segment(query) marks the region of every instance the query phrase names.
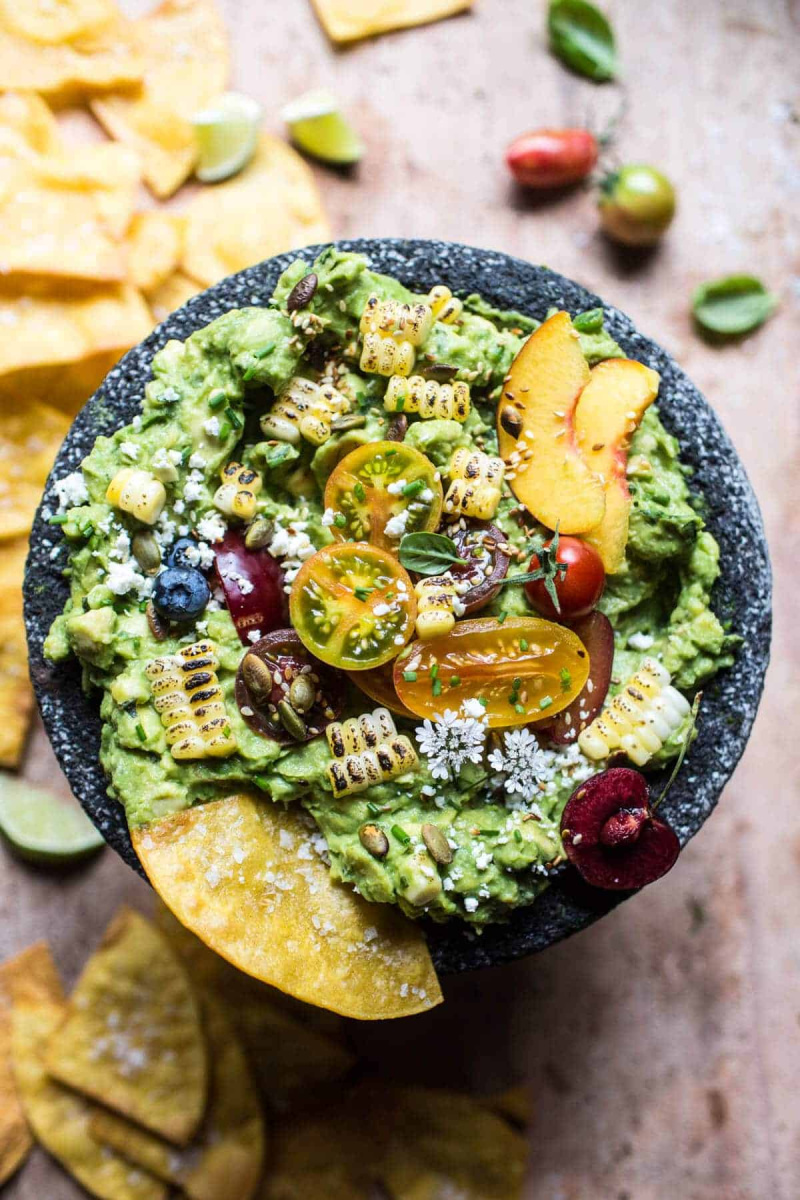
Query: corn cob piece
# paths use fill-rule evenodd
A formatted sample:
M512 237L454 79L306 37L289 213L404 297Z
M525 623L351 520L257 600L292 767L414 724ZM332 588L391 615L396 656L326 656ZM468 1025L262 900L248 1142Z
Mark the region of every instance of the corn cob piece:
M451 324L458 320L463 310L463 303L444 285L437 285L430 290L427 301L433 312L435 319L447 324Z
M484 520L490 519L495 515L501 496L502 485L505 473L505 464L499 457L487 455L479 451L472 452L464 448L454 451L447 472L451 481L443 503L445 513L469 516Z
M444 384L415 375L407 379L399 375L392 375L384 399L384 409L389 412L418 413L422 420L435 418L455 420L462 423L467 419L471 408L469 384L461 381Z
M416 634L420 639L428 639L449 633L455 623L456 617L463 614L464 606L460 599L455 581L448 575L421 578L415 587L417 602Z
M213 642L206 640L187 646L175 655L156 658L146 664L145 673L150 683L154 706L159 714L173 758L177 760L227 756L236 750L237 744L231 729L216 672L218 663Z
M404 735L398 735L393 718L386 708L377 708L371 714L365 713L357 718L349 718L343 722L332 722L326 729L326 736L333 760L328 767L328 775L335 797L358 793L375 784L387 781L413 768L419 759L409 739Z
M367 373L408 376L415 362L415 349L425 341L433 325L434 317L430 306L423 302L405 304L393 299L382 300L373 293L368 299L361 318L360 326L363 342L360 364L362 370Z
M339 416L350 410L350 401L331 384L319 384L299 376L292 379L288 387L275 402L271 410L262 417L260 423L262 431L267 437L298 445L302 437L314 445L321 445L330 438L332 422Z
M106 493L106 498L112 505L132 515L145 524L153 525L161 514L166 501L166 490L163 483L145 469L128 467L120 470L109 483Z
M237 462L231 461L220 470L221 483L214 496L214 505L226 515L248 520L252 518L256 511L257 495L262 489L262 481L257 472Z
M578 743L583 753L592 760L601 760L616 750L621 750L638 766L644 766L681 724L691 708L686 698L670 684L670 673L654 658L646 658L639 669L590 725L579 734Z

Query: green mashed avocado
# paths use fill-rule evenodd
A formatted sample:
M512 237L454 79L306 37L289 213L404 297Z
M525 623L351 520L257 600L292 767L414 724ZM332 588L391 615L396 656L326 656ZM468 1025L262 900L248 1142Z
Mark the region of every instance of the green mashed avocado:
M332 541L321 493L334 466L347 451L385 437L389 418L382 408L386 377L360 372L359 321L369 295L417 301L397 280L371 273L362 257L328 250L315 263L318 287L309 305L290 314L286 299L308 268L299 260L284 273L268 306L230 311L182 342L169 341L155 357L140 416L110 438L100 437L79 472L56 483L61 508L52 517L69 541L70 598L47 638L46 655L55 662L75 653L83 665L85 687L101 695L102 759L110 790L134 826L242 789L260 788L266 802L304 804L319 826L334 879L353 884L369 901L398 903L410 916L461 917L480 927L533 900L547 884L548 869L564 858L558 830L563 805L578 783L598 770L574 745L542 751L538 776L527 795L507 792L486 764L467 763L454 781L434 778L423 753L415 771L357 794L333 798L326 770L331 757L323 735L301 745L282 746L247 727L234 698L235 675L245 650L219 590L199 619L156 641L145 612L152 584L131 554L131 541L141 524L105 499L110 480L124 467L143 468L165 483L167 503L153 530L164 560L176 538L191 534L198 542L201 567L209 569L226 524L213 502L223 465L234 459L256 470L263 480L257 512L276 524L270 551L280 558L289 583L307 556ZM665 431L654 405L648 410L632 441L629 463L633 504L625 563L608 581L600 606L615 627L614 690L650 655L661 658L678 688L690 691L731 662L733 643L709 605L718 569L718 545L703 525L701 499L690 493L676 440ZM466 422L411 419L405 440L442 470L458 446L496 453L495 408L509 366L536 322L519 314L498 312L473 295L456 324L435 323L423 349L426 360L450 364L472 388L472 409ZM147 662L205 637L216 644L218 675L237 751L229 757L176 761L170 752L145 671ZM316 379L323 359L333 362L338 385L366 421L316 446L264 440L257 420L297 374ZM450 865L434 865L419 835L423 822L434 822L445 832L453 852ZM523 549L531 537L512 516L516 503L507 486L495 520L512 544ZM580 337L589 364L623 354L602 326ZM482 614L532 614L522 587L505 587ZM377 819L392 834L386 858L373 857L358 840L361 825ZM677 729L652 762L657 767L677 754L688 732ZM353 686L343 717L376 707ZM398 729L414 739L416 723L397 718Z

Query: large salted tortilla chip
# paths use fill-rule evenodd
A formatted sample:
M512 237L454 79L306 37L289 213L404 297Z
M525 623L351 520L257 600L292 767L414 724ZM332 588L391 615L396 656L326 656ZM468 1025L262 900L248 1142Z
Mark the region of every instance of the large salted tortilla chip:
M387 906L367 904L350 889L332 881L328 869L315 850L314 827L302 813L245 795L236 795L175 814L149 826L132 827L131 834L138 856L156 891L182 923L237 968L298 998L348 1016L368 1020L403 1016L425 1011L442 1001L440 987L420 928Z
M95 2L82 5L71 0L3 0L0 4L0 78L4 90L29 90L46 95L60 102L78 100L105 90L133 85L141 79L144 65L134 44L131 24L117 11L105 6L112 19L95 20L102 6Z
M48 475L57 451L69 428L69 420L60 410L34 402L20 406L0 401L0 539L19 537L29 531Z
M172 277L177 268L182 253L183 219L173 213L152 210L135 214L127 234L128 258L128 277L134 285L147 294L157 291Z
M301 157L284 142L267 134L262 134L254 158L244 170L227 182L205 189L190 202L186 211L186 235L182 268L201 284L208 286L231 274L276 254L330 239L330 229L313 174Z
M177 309L181 307L190 299L202 290L198 284L179 270L175 270L169 277L156 287L147 291L145 295L152 312L155 321L160 322Z
M33 694L29 679L27 646L22 611L22 583L28 547L26 536L0 542L0 767L14 769L18 767L23 753L34 705Z
M224 24L214 0L165 0L154 12L134 23L136 47L145 64L142 87L128 94L99 98L92 103L94 113L110 135L134 147L141 155L145 180L159 198L171 196L193 171L197 155L191 117L224 91L230 71L229 49Z
M465 10L471 7L472 0L312 0L319 18L329 37L336 42L354 41L395 29L429 23Z
M166 1182L179 1186L191 1200L249 1200L255 1193L263 1166L265 1129L257 1095L244 1050L225 1010L208 994L202 998L211 1069L209 1107L198 1136L182 1151L143 1130L134 1130L127 1121L109 1112L98 1113L91 1124L94 1137Z
M87 964L70 999L68 1016L48 1045L47 1068L54 1077L179 1145L193 1137L203 1116L207 1091L207 1058L200 1013L185 969L159 931L139 913L123 908L112 921L98 949Z
M20 138L23 145L32 152L44 155L58 152L61 147L61 140L57 122L50 108L40 96L33 92L22 91L0 94L0 129L13 132Z

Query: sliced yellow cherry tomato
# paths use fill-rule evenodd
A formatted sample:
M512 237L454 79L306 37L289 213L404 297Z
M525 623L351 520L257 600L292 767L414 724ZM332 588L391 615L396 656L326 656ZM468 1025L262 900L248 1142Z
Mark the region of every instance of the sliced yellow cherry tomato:
M306 561L295 578L290 595L291 623L307 649L323 662L352 671L358 671L379 666L398 655L412 635L416 617L416 601L410 576L392 555L368 543L348 543L326 546Z
M467 698L484 701L489 727L509 727L544 720L566 707L582 691L589 673L589 654L580 639L568 628L543 619L523 617L509 618L501 623L495 616L458 622L449 634L424 641L416 640L394 665L394 684L400 700L419 717L432 717L447 707L457 709Z
M332 533L339 540L368 541L396 554L403 534L434 530L438 524L443 505L443 492L439 474L433 463L413 447L392 440L363 445L342 458L327 482L324 499L325 507L333 513Z

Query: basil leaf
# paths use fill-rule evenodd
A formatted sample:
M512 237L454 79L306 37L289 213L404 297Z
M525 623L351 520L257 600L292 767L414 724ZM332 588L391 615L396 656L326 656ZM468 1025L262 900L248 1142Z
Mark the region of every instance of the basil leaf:
M693 293L692 310L696 320L705 330L724 335L733 336L748 333L760 326L774 311L777 306L777 297L768 291L759 279L744 275L732 275L702 285Z
M586 0L551 0L548 16L548 29L552 51L571 69L597 82L611 80L617 75L618 66L613 29L605 15Z
M399 561L404 568L426 576L435 575L447 570L451 565L464 565L466 560L462 559L453 540L442 534L420 532L405 535L401 541L399 549Z

